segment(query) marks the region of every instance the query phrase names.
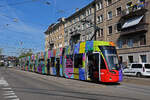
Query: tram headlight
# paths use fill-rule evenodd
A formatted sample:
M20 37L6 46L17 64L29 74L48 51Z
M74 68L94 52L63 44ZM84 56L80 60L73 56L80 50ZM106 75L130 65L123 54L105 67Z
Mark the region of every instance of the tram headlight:
M109 79L110 80L112 80L111 76Z

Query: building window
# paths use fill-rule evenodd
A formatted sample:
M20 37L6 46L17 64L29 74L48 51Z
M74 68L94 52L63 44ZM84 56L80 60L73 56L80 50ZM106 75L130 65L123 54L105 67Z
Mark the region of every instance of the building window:
M129 63L133 63L133 56L128 56L128 61Z
M114 27L114 30L117 32L121 31L121 23L116 23Z
M103 36L103 29L102 28L100 29L101 37Z
M72 31L72 29L70 29L70 34Z
M66 28L67 27L67 23L65 23L64 27Z
M83 18L87 17L86 16L86 11L83 15Z
M108 29L108 33L109 35L112 34L112 26L109 26Z
M127 43L128 47L132 48L133 46L133 39L129 39L128 41L127 39Z
M78 20L79 22L81 18L81 15L79 15Z
M111 5L112 4L112 0L107 0L107 6Z
M112 19L112 11L109 11L108 14L108 19Z
M103 29L101 27L101 29L97 31L97 37L102 37L103 35Z
M70 20L70 26L72 24L72 20Z
M86 11L86 16L90 15L89 14L89 11L87 9Z
M78 17L76 17L75 20L77 23L79 21Z
M81 16L81 19L85 18L84 17L83 13Z
M147 61L146 57L147 59L146 55L140 55L140 58L142 63L146 63Z
M84 29L88 28L87 27L87 24L84 24Z
M99 2L96 6L96 10L102 9L102 2Z
M80 30L80 25L78 25L78 30Z
M117 46L120 50L122 48L123 44L123 43L120 39L117 44Z
M144 35L140 36L140 45L146 45L146 37L147 36Z
M84 30L84 24L81 25L81 30Z
M116 15L120 15L122 10L121 11L121 7L118 7L116 10Z
M121 31L121 26L122 28L121 24L122 23L117 23L117 31Z
M100 22L104 21L103 20L103 15L101 15L97 17L97 21Z
M90 8L89 11L89 16L92 12L92 8Z
M97 34L97 37L100 37L100 30L98 30L96 34Z

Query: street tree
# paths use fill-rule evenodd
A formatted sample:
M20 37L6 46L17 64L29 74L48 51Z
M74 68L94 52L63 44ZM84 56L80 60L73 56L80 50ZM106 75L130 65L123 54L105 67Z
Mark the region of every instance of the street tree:
M32 49L30 49L26 52L22 52L19 56L19 58L28 57L26 56L31 56L33 54Z

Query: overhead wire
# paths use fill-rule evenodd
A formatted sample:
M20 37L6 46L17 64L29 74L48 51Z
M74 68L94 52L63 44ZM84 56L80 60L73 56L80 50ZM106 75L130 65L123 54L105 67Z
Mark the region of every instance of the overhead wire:
M54 9L55 9L55 11L54 11L55 14L54 16L56 16L56 13L67 13L69 10L66 10L63 12L64 11L58 8L58 9L55 9L55 8L57 8L56 4L58 3L55 1L55 8ZM37 0L28 0L29 1L19 2L19 3L15 3L15 4L9 4L10 6L15 6L15 5L24 4L30 1L30 2L37 1ZM6 16L4 15L5 17L11 18L11 17L8 16L6 15ZM76 8L72 8L70 11L72 11L73 9L76 9ZM4 7L4 6L0 5L0 7ZM56 10L60 12L56 12ZM18 32L18 33L22 33L22 32ZM50 4L47 2L47 4ZM17 33L17 32L14 32ZM14 19L12 18L12 19ZM38 1L39 1L39 0ZM41 0L40 0L41 1ZM8 30L8 29L7 29ZM10 30L9 30L10 31ZM12 30L11 30L12 31ZM26 35L25 35L26 36Z
M9 5L9 6L13 6L20 5L33 2L40 1L44 1L42 0L25 0L27 1L13 3L9 3L6 5L0 5L0 7L5 7Z

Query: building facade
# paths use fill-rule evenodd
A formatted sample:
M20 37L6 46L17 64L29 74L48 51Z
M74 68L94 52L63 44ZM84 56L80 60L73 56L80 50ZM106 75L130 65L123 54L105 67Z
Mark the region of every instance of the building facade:
M150 0L93 0L93 2L92 2L83 8L79 10L78 10L73 14L67 18L65 19L64 26L64 46L71 45L78 42L88 40L92 40L94 35L94 38L96 35L96 40L109 41L111 41L115 43L119 54L120 60L125 63L141 62L145 62L150 63L150 39L149 41L150 35L150 24L149 26L150 18ZM55 37L52 38L55 39Z
M50 48L50 50L59 48L64 47L64 18L60 18L58 23L52 24L49 26L45 33L46 37L45 35L45 51L49 50Z
M147 16L150 16L149 12L150 8L149 2L150 0L97 0L97 9L96 13L97 17L97 26L101 28L100 29L97 33L97 36L98 40L112 41L116 44L120 58L121 61L126 63L141 62L146 62L150 63L150 40L149 42L150 34L150 25L149 27L150 18Z
M94 24L94 5L93 7L94 2L91 3L85 7L81 9L80 10L76 9L76 12L67 18L65 20L65 25L64 29L65 33L65 46L70 45L72 45L78 42L84 41L86 40L90 40L90 39L94 33L93 22Z

